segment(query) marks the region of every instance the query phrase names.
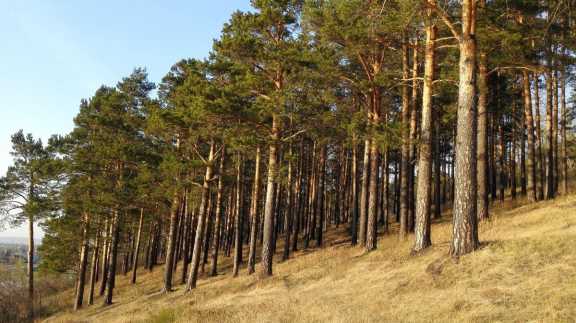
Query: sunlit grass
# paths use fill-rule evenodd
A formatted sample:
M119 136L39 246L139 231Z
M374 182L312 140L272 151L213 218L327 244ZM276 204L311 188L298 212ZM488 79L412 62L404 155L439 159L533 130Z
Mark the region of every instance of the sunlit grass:
M223 273L217 277L204 277L199 282L199 287L190 294L184 294L182 285L169 295L160 294L162 269L158 268L152 273L142 273L136 286L129 286L127 277L119 277L114 306L107 308L96 305L76 313L66 312L54 317L49 322L394 322L402 321L419 322L447 322L538 321L557 322L574 320L576 315L576 196L567 196L556 200L523 206L520 202L509 202L492 212L492 219L480 225L481 249L456 261L447 256L451 229L449 219L433 225L433 248L415 257L408 255L412 241L399 242L394 234L380 237L377 251L366 254L360 249L341 244L330 246L330 241L340 240L345 236L343 229L329 233L327 247L317 252L301 251L290 261L276 263L274 277L266 279L246 275L245 269L238 278L232 278L229 272L230 259L223 259Z

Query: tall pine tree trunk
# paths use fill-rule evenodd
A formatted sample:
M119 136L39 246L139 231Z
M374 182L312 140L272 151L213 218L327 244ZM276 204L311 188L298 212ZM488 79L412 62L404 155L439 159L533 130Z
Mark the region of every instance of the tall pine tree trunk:
M560 80L560 102L561 106L560 117L560 134L561 138L560 161L561 177L560 190L561 194L566 195L568 192L568 177L567 154L567 125L566 90L566 76L562 72Z
M95 284L97 279L98 273L99 252L100 242L100 228L96 233L96 238L92 254L91 266L90 277L90 282L88 298L88 305L92 305L94 301L94 294Z
M326 153L326 144L320 144L320 148L319 153L317 179L318 184L317 188L316 209L316 214L318 218L318 227L316 232L316 246L321 247L323 243L323 235L325 220L325 193Z
M225 147L222 147L222 154L220 160L218 176L217 192L215 212L215 216L214 233L213 240L212 259L211 276L216 276L218 269L218 258L220 246L221 236L221 230L223 218L223 208L222 204L224 185L224 170L226 154L226 150Z
M354 136L352 146L352 167L351 165L352 200L350 213L352 214L351 229L351 245L357 245L358 235L359 209L358 186L358 182L357 178L358 172L358 166L357 157L358 153L357 148L358 146Z
M537 168L535 180L535 184L537 187L537 199L540 200L544 199L545 177L545 166L543 151L543 141L541 127L540 97L539 94L540 91L539 86L539 77L536 73L534 76L534 103L535 125L535 136L537 160Z
M263 241L262 254L261 269L260 269L262 276L271 276L273 273L272 269L273 265L273 248L274 212L274 195L277 172L277 154L280 136L279 121L277 115L273 115L271 134L271 141L269 145L269 151L268 174L264 210L263 233Z
M433 88L435 61L435 45L436 33L435 26L428 20L426 28L425 62L424 81L422 101L421 128L421 134L419 158L418 162L417 195L415 226L415 244L413 248L413 252L420 252L431 245L430 223L432 172L432 143L433 121Z
M524 116L527 133L527 139L528 157L526 166L527 170L526 172L527 178L527 193L528 201L533 202L537 200L536 167L535 141L534 128L534 123L532 111L530 81L528 72L524 71L523 74L523 87L524 109Z
M244 218L243 209L243 159L242 155L238 152L237 169L237 173L236 206L236 214L234 226L235 227L234 244L233 274L233 278L234 277L238 276L240 266L242 262L243 236L242 238L243 228L243 216Z
M256 254L256 250L258 235L259 220L258 215L259 210L258 209L259 204L258 199L260 195L260 174L261 154L261 150L259 145L256 150L255 165L254 184L252 192L250 215L251 222L250 233L248 265L248 274L251 274L255 272Z
M88 261L89 247L89 236L90 217L88 213L84 211L83 218L82 241L80 252L80 256L76 289L76 295L74 305L74 309L75 311L81 308L83 304L86 275Z
M554 129L553 124L554 120L553 115L553 87L552 72L548 71L546 74L546 113L547 137L548 149L547 153L546 192L546 198L550 199L554 198L555 194L554 189L554 164L555 166L554 157Z
M370 143L370 160L369 164L370 170L368 208L366 228L366 241L365 245L366 251L371 251L377 249L377 224L378 184L378 170L379 158L378 145L375 138L373 138ZM376 102L374 109L377 110L379 103L379 93L375 93L378 97L372 98ZM376 125L379 121L377 111L374 112L373 121Z
M408 229L409 197L409 177L410 133L410 125L409 127L410 113L409 90L407 81L409 77L409 57L407 40L404 40L402 47L402 62L403 78L405 83L402 88L402 108L401 112L402 132L402 138L400 174L398 178L400 191L399 200L399 221L400 219L399 236L401 240L406 239L409 228Z
M108 259L109 262L107 278L106 289L104 297L104 305L111 305L113 298L113 290L115 286L116 269L117 265L118 246L119 242L120 234L120 227L121 225L118 210L114 210L114 214L111 223L111 234L110 253Z
M180 193L177 189L173 194L173 198L171 206L170 215L170 220L169 233L166 250L164 281L163 292L172 292L172 279L174 271L174 264L175 252L177 244L176 239L177 239L178 221L179 212L180 204Z
M478 67L478 122L477 145L477 182L478 186L477 209L477 217L479 221L489 218L488 179L488 113L487 108L488 93L486 55L485 53L481 53L479 58Z
M558 88L559 90L558 77L558 72L554 71L552 75L553 85L552 89L553 91L552 95L553 101L552 124L552 130L553 138L552 142L553 150L553 187L554 195L555 197L558 191L559 177L559 158L558 131L559 107Z
M479 247L476 211L477 201L477 190L476 129L476 110L475 101L476 91L475 86L476 42L474 33L476 20L475 13L475 0L462 0L462 34L459 43L460 50L459 71L459 79L456 146L455 163L455 174L454 178L455 184L453 215L453 233L450 254L457 257L473 251Z
M207 206L210 190L210 181L212 180L213 172L213 164L215 152L214 142L211 142L209 156L207 162L205 174L201 191L201 199L200 206L198 210L198 218L196 231L194 239L194 246L191 261L191 266L186 286L186 293L197 287L196 286L198 275L202 245L204 234L204 230L206 219L206 214L208 213Z
M361 246L365 246L366 241L367 221L367 216L369 188L369 180L370 176L369 173L370 169L369 165L370 161L370 140L366 139L364 143L364 149L362 169L361 191L360 194L360 208L359 231L359 238Z
M34 219L31 213L28 216L28 242L27 265L28 291L28 315L31 320L34 316L34 250L35 246L34 239L34 225L33 227Z
M133 265L132 270L131 284L135 284L136 283L137 271L139 255L141 240L144 218L144 210L142 207L140 210L140 216L138 225L138 229L134 251L132 265Z
M286 224L285 231L285 240L283 254L283 260L287 260L289 257L293 228L294 216L297 214L294 210L294 195L293 172L293 157L292 144L290 144L289 150L288 163L287 190L287 207L285 211Z

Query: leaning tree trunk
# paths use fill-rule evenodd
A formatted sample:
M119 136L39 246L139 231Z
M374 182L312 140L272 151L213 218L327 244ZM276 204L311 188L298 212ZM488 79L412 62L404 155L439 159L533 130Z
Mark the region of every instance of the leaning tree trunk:
M215 152L214 142L212 142L210 146L210 151L206 166L206 170L203 182L202 189L200 206L198 212L198 217L196 233L195 234L194 245L191 262L191 266L185 291L188 292L195 288L198 276L198 272L200 263L200 259L206 219L206 214L208 213L207 206L207 202L210 191L209 183L212 179L213 169L213 164Z
M431 202L432 198L431 194L432 176L432 148L433 114L432 110L433 86L435 62L435 48L436 30L434 25L429 20L426 27L425 69L424 74L424 83L422 101L421 128L421 134L419 158L418 162L417 195L415 226L415 244L413 248L413 252L419 252L427 248L431 245L430 218Z
M249 254L248 261L248 274L251 274L255 272L256 249L258 236L258 228L259 224L258 211L258 207L259 205L258 200L260 193L260 174L261 154L261 150L259 145L256 150L255 165L254 184L252 193L250 213L251 224L250 229Z
M83 218L82 243L81 247L76 290L74 306L75 311L81 308L83 304L84 294L85 281L88 261L89 247L89 231L90 219L89 214L85 211Z
M477 169L476 150L476 108L475 103L476 91L475 86L476 42L474 33L475 27L475 2L471 0L462 0L462 33L459 45L460 49L459 70L459 83L457 117L457 129L455 163L455 187L453 213L453 233L450 251L451 255L457 257L473 251L479 247L476 212L477 200L477 180L476 173Z
M269 145L269 151L268 174L264 209L263 238L261 267L260 269L262 276L271 276L273 273L272 269L273 253L273 246L274 214L274 195L277 172L277 153L279 142L279 121L277 115L273 115L271 134L271 141Z
M533 202L537 200L536 169L535 139L534 132L534 124L532 110L531 98L530 81L528 73L524 70L523 75L523 87L524 109L525 122L527 133L528 149L527 172L526 171L527 179L527 193L528 201Z

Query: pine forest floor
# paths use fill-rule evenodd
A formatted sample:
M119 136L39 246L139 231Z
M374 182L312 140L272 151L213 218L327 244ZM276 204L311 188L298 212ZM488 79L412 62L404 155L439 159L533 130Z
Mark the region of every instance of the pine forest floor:
M360 247L350 247L343 228L331 229L324 248L299 251L288 261L275 263L273 278L259 279L256 275L248 276L244 268L239 278L231 278L231 260L224 256L218 277L200 277L198 288L189 294L183 294L183 285L177 285L175 291L167 295L160 293L164 268L160 266L150 273L141 269L136 286L130 286L128 276L118 276L113 306L101 307L102 299L97 297L96 304L75 312L59 312L45 322L323 322L529 322L576 322L576 194L555 199L523 206L521 201L494 204L491 220L480 224L481 249L456 261L448 256L451 226L449 213L432 226L433 247L418 256L409 256L412 239L400 243L395 233L379 237L378 250L365 254ZM73 299L69 291L58 296ZM274 259L280 259L280 245Z

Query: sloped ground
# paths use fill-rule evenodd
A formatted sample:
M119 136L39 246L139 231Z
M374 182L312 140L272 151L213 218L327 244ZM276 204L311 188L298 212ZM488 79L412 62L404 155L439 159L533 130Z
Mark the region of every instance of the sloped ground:
M480 226L481 249L456 261L447 256L451 228L448 218L434 225L432 231L434 247L419 256L409 256L411 241L400 243L394 234L382 237L375 252L365 254L358 248L351 248L345 242L314 252L299 252L288 262L276 264L274 278L262 279L242 273L239 278L231 278L227 267L219 277L200 279L198 289L189 294L184 294L182 286L169 295L160 294L162 271L159 267L154 273L142 274L136 287L127 285L128 277L119 279L114 305L106 308L96 305L74 313L61 313L47 322L397 322L401 321L414 322L486 322L503 321L526 322L576 322L576 196L568 196L552 201L517 207L510 205L494 211L492 219ZM331 241L336 241L339 236L330 236Z

